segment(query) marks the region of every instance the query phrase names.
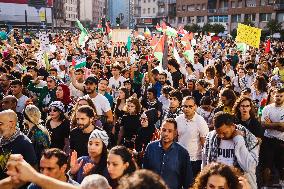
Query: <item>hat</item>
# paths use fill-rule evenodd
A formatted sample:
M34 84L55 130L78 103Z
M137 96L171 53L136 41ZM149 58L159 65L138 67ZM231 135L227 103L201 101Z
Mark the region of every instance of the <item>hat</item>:
M52 102L49 106L49 108L54 107L58 109L62 112L64 113L65 112L64 105L61 101L56 101Z
M90 135L89 140L94 139L92 138L97 138L102 140L102 142L106 145L104 146L108 146L108 142L109 138L106 132L106 131L99 129L95 129L95 131L94 129Z
M95 83L97 86L98 82L98 79L97 78L93 76L89 76L85 81L84 83L86 84L89 83Z
M27 105L23 112L24 118L30 122L36 125L40 124L42 122L41 117L41 113L37 106L33 105Z

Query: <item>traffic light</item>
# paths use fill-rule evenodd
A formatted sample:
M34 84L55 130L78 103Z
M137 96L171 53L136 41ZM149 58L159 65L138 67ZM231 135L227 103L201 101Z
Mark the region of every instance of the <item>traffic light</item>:
M120 18L118 17L116 17L116 24L119 25L120 25Z

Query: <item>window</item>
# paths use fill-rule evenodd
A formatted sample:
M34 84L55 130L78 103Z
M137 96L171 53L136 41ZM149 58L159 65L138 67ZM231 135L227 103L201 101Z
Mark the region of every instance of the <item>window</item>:
M236 8L236 2L234 1L231 2L231 7L234 8Z
M256 15L254 14L245 14L245 20L249 20L254 22L255 20Z
M144 0L144 3L146 3L146 0Z
M187 11L195 11L195 5L187 5Z
M201 10L201 5L199 4L196 5L196 9L197 11Z
M213 22L218 23L224 23L228 22L228 16L226 15L222 16L210 16L208 17L208 21L209 23Z
M178 23L182 23L182 17L178 17Z
M143 10L143 14L145 14L146 13L146 9L144 8Z
M197 16L197 23L204 23L204 16Z
M148 8L148 14L150 14L150 8Z
M182 11L186 11L186 5L182 5Z
M261 15L260 13L260 21L263 22L267 22L271 20L271 14L266 13L262 13Z
M262 6L266 5L267 0L261 0L260 3L261 7Z
M150 1L152 0L148 0L148 3L152 2Z
M194 17L187 17L187 23L193 23L194 21Z
M202 10L206 10L206 4L202 4Z
M276 20L279 22L283 22L284 20L284 13L278 13L276 17Z
M233 23L237 23L241 22L241 14L236 14L238 15L233 15L232 14L231 19Z
M155 13L156 12L154 7L153 9L153 13Z
M241 8L242 6L242 0L238 0L238 8Z

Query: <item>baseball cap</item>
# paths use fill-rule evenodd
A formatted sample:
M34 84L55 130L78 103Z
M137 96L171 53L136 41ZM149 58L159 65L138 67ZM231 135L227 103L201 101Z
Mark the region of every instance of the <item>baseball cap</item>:
M98 83L98 79L97 78L93 76L89 76L85 81L84 83L86 84L90 83L88 84L92 83L95 83L97 85Z

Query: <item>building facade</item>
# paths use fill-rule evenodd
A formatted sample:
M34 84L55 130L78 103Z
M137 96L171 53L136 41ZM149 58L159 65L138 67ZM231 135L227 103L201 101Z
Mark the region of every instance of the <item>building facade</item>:
M112 27L116 27L116 18L120 18L120 27L123 28L129 28L131 19L130 21L131 16L130 14L131 12L130 1L133 1L133 4L135 4L134 0L108 0L108 16ZM134 15L134 12L133 13Z
M280 22L284 22L284 1L282 0L229 0L177 0L176 7L177 13L177 17L175 21L175 25L185 25L194 23L202 26L206 23L214 24L215 23L220 23L224 25L227 32L229 32L236 28L238 23L243 22L246 20L249 20L253 22L255 26L263 29L266 25L266 23L272 19L276 19Z
M79 13L79 20L85 22L89 22L92 24L96 25L99 23L99 19L105 17L106 11L105 13L106 4L106 0L78 0L79 2L78 1Z

